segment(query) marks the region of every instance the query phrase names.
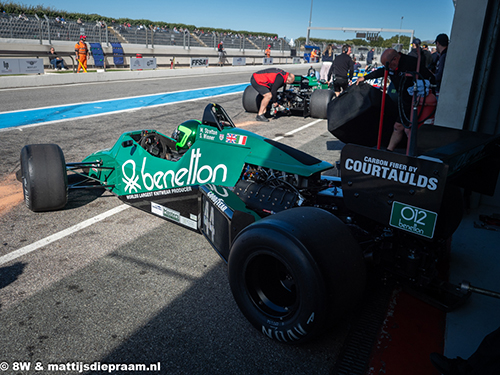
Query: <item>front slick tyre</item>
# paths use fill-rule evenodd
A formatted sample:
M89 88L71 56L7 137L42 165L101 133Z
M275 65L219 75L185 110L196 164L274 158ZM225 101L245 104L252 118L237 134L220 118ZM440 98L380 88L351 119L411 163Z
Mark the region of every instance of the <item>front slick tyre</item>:
M66 166L63 153L59 146L54 144L36 144L24 146L20 153L23 190L25 203L28 208L35 212L58 210L64 207L67 202L67 194L68 188Z
M248 230L239 236L232 248L229 258L229 281L233 295L241 311L254 327L270 338L284 343L295 344L302 343L318 335L325 324L327 310L325 285L316 262L304 246L287 233L275 228L254 228L254 230Z

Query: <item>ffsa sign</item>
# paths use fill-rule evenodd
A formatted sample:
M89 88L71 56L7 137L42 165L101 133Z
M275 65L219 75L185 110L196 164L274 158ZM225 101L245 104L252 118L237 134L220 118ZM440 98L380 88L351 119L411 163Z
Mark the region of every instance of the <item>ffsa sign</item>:
M191 58L190 62L190 66L191 68L196 67L208 67L209 65L209 61L208 57L204 57L206 58Z

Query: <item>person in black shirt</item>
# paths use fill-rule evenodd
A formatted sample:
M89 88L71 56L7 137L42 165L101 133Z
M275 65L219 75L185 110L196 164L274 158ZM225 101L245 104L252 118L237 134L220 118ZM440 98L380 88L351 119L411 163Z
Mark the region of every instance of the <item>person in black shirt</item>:
M341 91L347 89L349 83L352 79L354 70L354 64L352 59L350 56L351 50L351 46L346 44L342 48L342 52L340 55L336 56L330 69L328 73L328 81L329 83L333 74L333 86L335 94L337 97Z
M430 52L427 44L425 43L423 44L422 45L422 52L425 59L425 63L427 68L430 70L429 67L431 66L432 62L432 56L431 52Z
M408 54L408 56L412 56L416 58L418 58L419 52L421 57L421 58L425 60L425 67L429 68L432 62L432 57L427 44L421 44L421 40L417 38L413 41L412 45L412 49Z
M375 50L374 48L370 48L372 49L368 52L367 57L367 65L371 65L373 62Z
M49 57L50 63L53 65L54 69L59 70L63 69L64 70L68 70L65 66L64 61L61 57L60 58L53 47L50 48Z
M413 56L413 57L417 58L419 53L422 54L421 41L420 39L416 38L415 38L412 43L412 48L410 52L409 51L408 56Z
M327 81L328 75L328 73L332 65L333 61L334 54L333 51L333 46L332 44L328 44L327 48L324 52L322 56L322 64L320 72L320 79Z
M405 128L402 123L408 125L406 129L408 134L411 123L409 122L412 104L412 97L408 92L408 88L414 85L413 78L407 76L407 72L416 72L418 59L414 57L402 54L393 49L386 49L381 56L381 62L389 72L389 77L400 97L403 110L402 113L398 113L398 119L394 125L394 129L387 150L393 151L403 138ZM429 80L430 83L434 83L434 76L425 66L425 59L421 57L419 69L419 79ZM384 69L377 69L366 75L357 79L356 84L357 85L366 80L384 77Z
M436 91L439 93L442 80L445 63L446 59L447 49L449 42L449 37L445 34L439 34L436 38L435 42L436 44L436 49L439 54L439 58L436 64L435 77L437 86Z

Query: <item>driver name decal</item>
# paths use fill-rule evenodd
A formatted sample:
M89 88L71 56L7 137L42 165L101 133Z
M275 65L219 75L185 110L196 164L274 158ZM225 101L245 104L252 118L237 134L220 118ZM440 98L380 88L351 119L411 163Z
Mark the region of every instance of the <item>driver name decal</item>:
M153 173L147 172L147 157L143 158L140 174L136 172L137 167L135 161L131 159L127 160L122 166L122 172L123 176L122 180L125 184L124 191L130 193L136 193L140 190L144 189L148 191L156 189L164 189L180 187L188 185L214 183L219 178L221 182L225 182L227 178L227 166L223 164L219 164L214 167L207 165L200 165L200 159L202 155L200 149L193 149L188 168L181 168L177 170L157 171Z
M400 183L427 189L432 191L437 189L439 180L435 177L429 177L418 173L418 167L370 157L366 156L361 160L355 160L352 158L345 159L344 168L347 170L359 173Z
M199 136L199 138L207 140L214 141L215 140L217 135L218 135L218 131L207 127L200 127Z

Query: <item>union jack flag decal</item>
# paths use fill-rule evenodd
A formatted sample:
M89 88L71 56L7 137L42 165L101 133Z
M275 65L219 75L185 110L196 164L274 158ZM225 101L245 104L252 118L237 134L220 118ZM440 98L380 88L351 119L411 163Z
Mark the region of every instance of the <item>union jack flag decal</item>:
M243 136L234 134L228 133L226 137L226 142L229 143L243 145L245 145L247 140L247 136Z

